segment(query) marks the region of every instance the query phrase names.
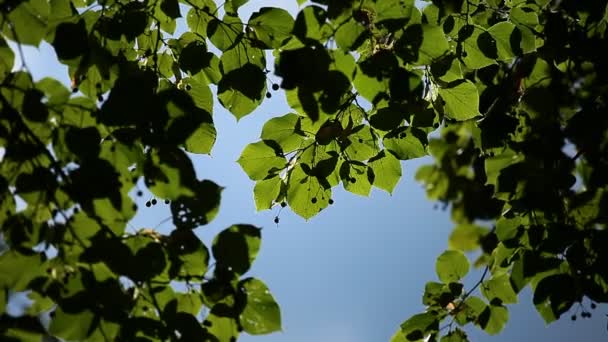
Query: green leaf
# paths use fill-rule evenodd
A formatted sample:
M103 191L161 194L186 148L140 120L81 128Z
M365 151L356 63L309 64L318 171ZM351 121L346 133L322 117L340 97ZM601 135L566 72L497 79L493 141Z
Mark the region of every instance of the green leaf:
M153 234L147 234L140 232L139 234L133 235L124 240L124 245L128 247L128 252L126 260L119 260L113 259L113 263L125 263L120 265L120 269L115 268L111 269L128 276L134 281L138 282L152 280L164 282L170 281L167 273L169 266L169 260L165 249ZM119 249L114 250L116 254L108 258L117 258Z
M495 40L497 49L498 60L510 60L514 57L522 52L521 46L521 37L518 38L519 31L515 32L516 28L515 25L509 22L500 22L489 28L488 31Z
M14 64L14 58L15 56L13 51L8 45L6 41L3 37L0 37L0 80L3 80L6 75L11 72Z
M401 26L410 20L415 21L413 17L417 14L420 15L418 10L415 6L414 0L407 0L403 1L397 0L377 0L375 6L377 18L375 18L376 22L391 27L394 25Z
M389 78L385 77L375 77L375 76L366 74L364 70L361 68L362 62L359 60L354 78L353 83L358 93L364 98L373 104L378 104L384 97L388 95L389 85Z
M199 279L203 279L208 269L209 255L208 249L198 237L190 229L178 229L172 231L169 237L168 242L169 255L171 256L172 262L169 271L170 278L178 277L182 279L189 280L193 278ZM197 315L198 311L193 313Z
M496 222L496 234L499 241L505 241L515 237L517 234L519 229L530 223L530 220L524 217L520 216L516 216L512 218L500 217Z
M490 335L495 335L501 332L506 324L509 318L509 314L507 308L503 306L497 306L491 305L486 308L486 310L479 316L480 324L486 333L487 332ZM487 312L489 309L489 315Z
M465 332L459 328L455 328L455 329L451 331L446 335L441 338L440 342L468 342L469 340Z
M216 6L214 1L206 1L206 5L210 12L202 11L193 7L188 11L186 18L187 24L189 29L193 32L197 33L203 37L207 37L207 28L210 22L214 18L208 13L212 13L216 11Z
M197 181L189 188L193 191L193 195L183 195L175 199L171 203L171 211L173 215L173 222L178 228L193 229L209 223L216 217L219 210L221 195L223 188L211 181L207 180Z
M390 340L389 342L408 342L408 341L403 334L402 330L400 329L398 329L393 335Z
M87 339L89 336L89 330L94 323L95 317L94 313L88 310L75 313L66 313L59 307L55 312L48 331L55 336L68 340L78 341Z
M8 300L8 292L6 288L0 288L0 314L4 314Z
M38 46L41 41L47 32L47 22L50 11L49 1L44 0L31 0L17 3L16 7L9 11L8 14L2 22L2 33L8 38L18 43L22 44Z
M244 225L234 225L222 231L213 239L212 252L218 267L229 270L241 275L247 272L255 259L260 248L261 240L261 229L251 225Z
M369 196L369 192L371 191L371 187L375 177L373 170L366 165L352 162L345 162L341 164L339 173L345 189L350 192L363 196Z
M440 280L445 283L457 282L467 274L469 270L469 263L465 255L459 251L449 250L444 252L437 258L436 265L436 272Z
M119 330L119 324L114 322L108 321L96 314L88 310L81 311L77 313L68 312L61 307L55 310L53 318L50 323L49 332L55 336L70 341L76 341L89 340L94 341L108 339L115 339Z
M536 51L536 35L533 30L539 23L539 20L537 12L528 8L522 6L520 7L515 7L511 8L509 15L510 20L516 25L521 35L521 48L523 53L528 53Z
M279 176L271 178L257 181L253 190L254 194L254 198L256 205L256 209L259 211L271 208L275 201L279 196L281 188L283 183Z
M248 2L250 0L229 0L225 2L224 7L226 12L228 13L232 13L236 15L239 8Z
M160 7L164 14L173 19L181 17L179 5L177 0L161 0Z
M301 129L301 121L302 117L296 114L291 113L280 117L275 117L267 121L262 128L261 139L264 140L271 140L278 144L282 149L284 151L290 152L300 148L304 140L304 134Z
M390 153L387 153L386 150L382 150L379 154L369 160L368 166L372 168L375 176L373 185L391 194L402 176L402 169L400 161Z
M510 304L517 303L518 299L516 294L510 282L510 278L508 274L501 274L503 275L494 276L490 279L483 282L481 286L481 291L485 298L490 302L494 301L496 299L500 300L500 302L506 304Z
M22 254L14 250L9 250L0 255L0 288L3 289L7 288L17 292L26 290L31 280L38 276L44 271L40 269L45 258L44 254L38 254L32 253Z
M303 168L303 164L297 164L288 174L287 201L292 210L297 214L305 219L308 219L318 214L323 208L327 207L331 198L331 189L323 186L317 177L309 174Z
M487 228L473 224L463 223L456 226L450 235L449 240L449 248L459 250L465 252L473 251L479 248L480 244L481 238L489 232Z
M442 28L436 25L424 24L422 26L423 37L422 42L418 50L418 59L417 64L422 65L429 65L436 59L446 54L449 49L449 45Z
M268 177L273 177L283 170L287 165L287 161L282 155L282 151L278 150L271 141L259 141L259 142L248 144L237 161L248 175L251 180L262 180Z
M439 88L438 93L445 103L444 106L446 116L455 120L462 121L470 119L480 115L479 110L479 94L475 84L468 80L461 82L456 82L457 84Z
M318 6L310 5L300 10L295 20L293 32L300 40L305 41L308 39L322 41L323 37L322 28L326 20L327 14L325 10Z
M563 313L567 312L578 299L577 293L572 290L576 288L575 280L571 275L558 273L545 276L542 274L536 276L541 278L537 285L532 289L534 290L533 303L547 324L560 318Z
M55 79L48 77L46 77L36 82L36 88L42 91L47 100L47 105L52 106L64 104L69 101L71 93L62 83Z
M458 60L452 53L443 57L435 60L431 65L431 72L434 78L436 78L443 82L447 83L456 81L463 78L463 72L462 74L461 64Z
M425 286L425 290L422 299L422 303L427 306L430 306L436 308L444 309L451 304L453 305L454 300L459 297L462 293L463 285L460 283L452 283L446 284L434 282L428 282Z
M372 131L370 126L365 125L361 125L352 129L354 130L348 137L349 142L350 142L344 151L348 155L351 160L359 161L363 161L367 160L378 153L377 139Z
M489 36L484 28L476 25L464 25L459 31L458 38L461 44L459 52L461 59L468 68L473 69L479 69L495 63L496 56L492 55L492 51L486 51L486 49L492 49L492 46L487 46L489 43L487 38Z
M145 182L151 192L158 197L172 200L182 196L191 196L195 194L192 189L195 185L196 176L190 159L182 150L176 149L169 149L151 150L144 163L144 168Z
M205 319L205 323L210 327L206 330L212 335L212 339L221 342L227 342L236 341L239 334L239 327L237 322L235 318L228 316L220 309L215 309L214 307ZM193 336L193 340L194 339L199 336Z
M239 44L238 46L224 53L220 59L220 69L223 75L219 83L217 92L220 103L234 115L238 120L244 116L250 113L261 104L266 93L266 76L263 70L266 64L262 50Z
M239 282L239 288L242 292L246 303L245 307L239 317L239 320L245 332L254 335L268 334L277 331L281 331L281 315L279 307L266 285L260 280L253 278L248 278Z
M349 20L339 26L336 32L334 37L338 46L345 51L349 51L357 49L359 45L361 45L366 37L367 29L359 22L353 18L350 18Z
M177 303L177 307L176 312L184 312L194 316L198 315L202 308L202 303L200 294L195 292L189 293L177 293L176 295Z
M418 341L423 339L427 336L438 331L439 327L439 322L438 318L434 314L430 312L419 314L414 315L407 320L401 324L401 331L407 341Z
M211 19L207 26L207 31L209 39L215 47L224 52L233 48L239 43L242 38L243 32L243 26L239 18L230 14L226 14L222 20L216 19Z
M402 127L392 131L384 137L383 142L385 148L395 155L399 160L407 160L427 156L426 147L428 144L426 133L418 128L412 127Z
M261 7L259 11L252 14L248 22L248 27L252 28L256 38L265 44L267 48L271 48L275 49L284 45L287 40L291 37L291 32L294 25L294 20L286 10L280 8L266 7Z
M31 291L27 296L31 302L31 306L28 307L26 311L28 315L38 315L42 313L46 312L50 310L54 307L56 303L49 297L43 296L37 292ZM4 307L2 304L2 300L0 300L0 313Z

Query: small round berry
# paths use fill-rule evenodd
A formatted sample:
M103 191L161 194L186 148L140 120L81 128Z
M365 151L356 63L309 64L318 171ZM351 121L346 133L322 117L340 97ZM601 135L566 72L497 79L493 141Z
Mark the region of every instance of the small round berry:
M272 96L273 95L269 92L266 93L266 98L271 98Z
M335 202L334 201L333 199L329 199L328 203L331 205Z
M140 190L138 191L137 191L136 195L139 197L143 196L143 192Z
M272 83L272 88L275 92L276 91L279 89L279 85L275 83L273 85Z
M590 309L596 309L597 305L595 303L591 303L590 307L592 308Z
M189 84L188 83L185 87L186 90L189 91L192 89L191 85Z
M146 207L151 207L151 202L149 201L148 200L145 204Z
M277 215L274 219L274 223L278 224L279 222L279 218Z
M284 207L283 208L287 206L287 203L283 201L283 203L282 201L280 205L282 206L280 207Z
M314 197L311 199L311 203L315 204L316 202L317 204L317 199L318 198Z
M572 321L576 321L577 317L576 315L572 315L571 318Z
M169 204L171 202L167 199L165 199L164 202L165 204Z
M156 199L152 199L151 203L153 204L151 205L156 205L157 204L157 200Z

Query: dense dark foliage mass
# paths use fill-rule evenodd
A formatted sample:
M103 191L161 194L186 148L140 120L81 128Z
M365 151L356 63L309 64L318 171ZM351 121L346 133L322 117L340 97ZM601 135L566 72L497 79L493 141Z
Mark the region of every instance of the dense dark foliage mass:
M417 8L413 0L382 0L302 1L295 17L282 8L262 7L245 20L237 12L248 0L229 0L219 5L210 0L29 0L8 0L0 3L0 237L0 333L6 340L37 341L42 339L147 341L172 340L235 341L240 333L265 334L281 329L279 308L263 281L246 275L260 247L261 229L250 225L235 225L219 233L209 250L192 231L212 221L219 209L222 188L209 180L197 179L189 153L209 154L216 138L212 112L215 99L238 119L252 112L274 91L282 89L293 112L271 118L264 126L259 140L246 146L237 162L255 183L254 198L259 211L281 204L308 220L332 203L332 188L341 185L349 192L367 196L373 186L391 193L401 177L401 161L432 154L435 162L419 169L415 177L426 186L428 197L450 208L455 227L449 238L450 249L437 257L437 280L426 284L422 301L427 310L406 320L393 336L392 342L421 340L468 341L464 328L472 324L492 335L501 331L509 319L507 305L515 303L522 288L532 287L534 305L546 322L555 321L577 303L608 303L608 125L607 106L608 50L599 48L605 43L608 22L607 1L543 0L434 0ZM124 229L138 209L133 200L144 186L156 199L170 203L174 228L167 236L145 227L134 233ZM21 45L38 45L45 41L53 46L58 60L69 67L72 90L51 77L33 81ZM27 294L30 304L20 317L4 312L17 293ZM465 287L461 279L470 272L469 258L482 271L480 281ZM270 69L281 79L280 85L267 80ZM265 61L273 52L274 68ZM178 21L188 30L176 30Z

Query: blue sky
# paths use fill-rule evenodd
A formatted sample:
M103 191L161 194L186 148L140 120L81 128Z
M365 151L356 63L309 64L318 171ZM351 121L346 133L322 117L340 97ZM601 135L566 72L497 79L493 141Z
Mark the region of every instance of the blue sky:
M447 238L452 227L448 211L434 210L434 204L426 199L422 186L414 181L415 170L422 165L433 161L426 158L403 163L403 177L392 196L375 189L368 199L335 188L333 197L335 204L307 222L295 215L287 208L256 213L252 192L254 184L235 162L246 144L258 140L262 125L270 118L290 112L281 92L273 92L273 96L252 114L237 122L232 115L216 103L214 115L218 138L211 156L192 156L200 178L210 179L225 187L220 213L210 225L196 229L200 237L209 245L214 235L233 223L249 223L263 227L262 249L252 269L247 275L261 278L269 287L282 308L283 332L265 336L244 336L238 341L251 342L301 342L320 341L343 342L386 342L404 319L423 310L421 297L425 282L436 280L434 269L435 258L447 247ZM532 306L530 291L525 289L519 304L509 306L510 320L502 334L491 337L475 328L467 328L471 341L603 341L608 340L606 328L606 306L599 306L593 313L593 318L570 321L569 314L547 328ZM56 64L55 54L47 44L38 49L26 48L26 61L35 78L51 76L69 84L66 69ZM131 223L131 228L154 227L170 216L168 206L161 203L149 209L143 205L149 198L139 198L140 213ZM286 6L294 13L297 9L296 0L284 1L252 1L240 12L243 19L259 5L270 6L274 3ZM157 227L165 233L171 229L169 222ZM272 221L277 214L281 218L278 226ZM477 279L472 277L466 285L472 285Z

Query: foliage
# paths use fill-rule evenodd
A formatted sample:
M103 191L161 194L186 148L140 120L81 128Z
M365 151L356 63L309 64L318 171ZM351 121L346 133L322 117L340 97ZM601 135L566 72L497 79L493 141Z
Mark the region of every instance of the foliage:
M0 144L5 151L0 172L2 234L7 246L0 259L3 304L9 293L27 291L35 308L22 317L1 316L0 330L18 340L27 334L49 334L66 339L201 339L230 342L242 330L254 335L280 330L280 311L261 280L243 277L259 249L260 230L249 225L236 225L220 233L211 246L216 268L208 272L209 251L191 231L211 221L218 211L221 188L209 180L197 180L188 153L209 153L215 140L212 112L214 97L238 119L254 111L270 94L267 84L267 52L273 51L275 73L282 81L270 87L283 90L292 112L274 117L264 125L259 141L246 146L237 162L255 183L254 198L259 211L280 204L308 220L333 203L331 190L340 184L349 192L367 197L373 186L391 193L402 175L401 161L431 155L436 163L419 168L415 177L426 186L428 197L449 206L456 226L449 239L450 249L440 255L435 266L439 282L427 282L422 300L427 310L406 320L394 335L392 341L467 341L464 327L472 323L492 335L500 332L509 319L507 304L516 303L520 290L529 285L534 292L534 305L547 323L557 319L578 302L608 302L608 275L605 268L608 207L608 121L602 112L606 109L606 52L597 48L605 39L608 20L606 1L494 0L435 0L418 9L413 0L297 1L302 7L295 17L281 8L263 7L243 22L237 10L248 1L228 1L219 7L210 0L103 1L73 0L8 1L1 5L0 72ZM52 78L34 82L24 66L14 68L14 51L6 41L37 46L43 39L53 45L59 61L68 66L76 96ZM130 194L140 179L156 197L170 201L175 229L168 237L146 229L130 235L124 227L136 211ZM482 268L480 281L466 289L463 280L472 266ZM35 317L45 311L54 313L47 330ZM187 291L181 293L169 285L176 280L185 282ZM178 36L176 26L183 16L189 30ZM25 208L19 210L14 197L24 200Z
M287 203L296 213L308 220L330 204L332 188L341 184L346 190L366 197L373 185L391 193L402 174L399 161L431 155L436 163L420 168L415 177L426 186L428 197L449 206L456 226L449 240L450 249L439 256L436 269L440 282L427 282L422 301L427 310L404 321L392 341L443 340L467 341L463 327L472 323L492 335L500 332L509 319L507 304L517 303L518 293L529 284L534 293L534 306L548 324L587 298L591 303L608 301L608 274L605 270L608 208L607 186L608 124L606 120L605 53L593 48L605 39L608 20L606 2L485 0L433 1L418 9L412 1L387 0L365 1L316 1L300 10L295 20L294 39L276 52L276 74L282 77L281 85L294 112L268 121L260 136L261 140L246 147L238 161L255 184L254 193L258 209L266 209L277 203ZM469 272L469 260L463 252L473 252L475 268L482 268L480 280L465 291L463 279ZM265 160L252 168L253 160ZM591 316L583 305L583 317Z
M0 217L2 248L0 255L0 334L7 340L39 340L46 335L70 341L81 340L161 341L176 340L235 341L239 333L266 334L282 329L279 307L263 281L246 275L260 248L261 229L247 224L234 225L216 235L209 250L193 231L213 220L219 209L222 188L212 181L197 179L189 153L207 154L211 151L216 135L212 115L214 97L210 85L215 84L220 102L237 116L247 114L261 102L266 92L265 62L261 42L274 46L276 35L291 28L274 24L275 11L283 23L284 10L264 11L247 26L266 30L266 36L248 37L233 8L219 19L214 2L202 1L180 4L176 1L8 1L1 3L0 70L0 143L3 153L0 171ZM44 40L52 45L60 62L68 66L73 83L72 91L51 77L34 82L21 52L21 44L38 45ZM143 196L142 186L155 196L146 206L162 201L170 205L174 229L165 235L147 227L131 233L125 229L138 210L133 197ZM27 310L17 318L4 312L20 293L28 296ZM187 7L189 31L176 36L176 20ZM220 57L211 51L208 41L224 52ZM22 66L14 65L16 52L21 54Z

